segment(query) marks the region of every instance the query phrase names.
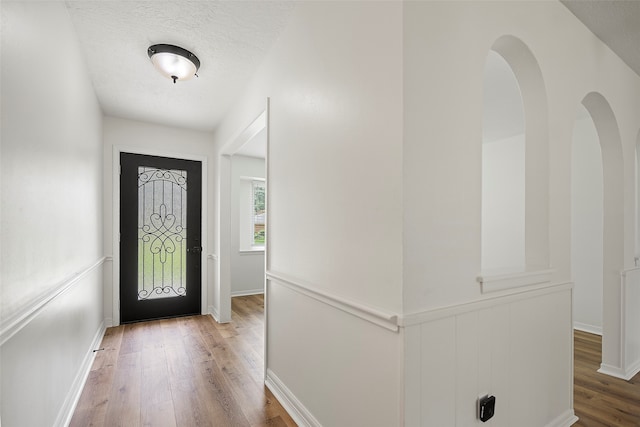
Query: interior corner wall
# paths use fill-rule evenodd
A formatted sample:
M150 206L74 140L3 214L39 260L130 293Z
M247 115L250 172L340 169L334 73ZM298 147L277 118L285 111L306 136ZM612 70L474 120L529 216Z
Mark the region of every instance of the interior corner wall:
M1 405L2 423L4 427L66 425L91 364L93 345L101 338L104 328L102 285L103 256L102 239L102 116L71 21L63 2L43 2L3 1L0 6L2 24L1 99L1 131L0 284L0 323ZM56 49L42 49L53 45Z
M113 211L113 179L114 161L113 156L114 146L124 152L132 152L170 157L193 156L207 160L207 185L203 185L203 192L208 186L210 193L215 184L215 179L211 157L213 149L213 133L197 131L107 116L104 120L103 145L104 157L104 251L110 258L114 253L113 243L115 230L113 230L114 218L118 213ZM215 199L207 194L203 194L203 202L206 198L207 216L203 220L205 227L203 227L203 250L206 256L208 279L217 268L217 262L212 252L213 244L211 213L215 206ZM112 279L115 274L111 260L106 266L110 273L104 277L110 281L105 281L105 313L110 319L113 312L113 286L116 282ZM212 280L208 280L206 284L208 297L207 306L212 308L213 302ZM115 325L119 324L119 319L113 318L111 322Z
M269 53L242 97L215 133L217 150L263 112L266 98L270 99L268 165L268 230L267 275L286 276L286 280L267 279L267 347L266 362L270 384L276 384L307 419L313 418L321 425L391 426L400 424L400 373L401 335L357 316L348 307L366 307L390 314L401 312L402 288L402 180L402 41L401 2L317 2L297 2L289 24Z
M231 249L231 296L255 294L264 292L265 262L264 251L248 251L240 241L241 213L240 204L244 203L248 211L250 198L250 181L244 180L246 194L241 191L242 177L265 178L265 160L238 155L233 155L231 159Z

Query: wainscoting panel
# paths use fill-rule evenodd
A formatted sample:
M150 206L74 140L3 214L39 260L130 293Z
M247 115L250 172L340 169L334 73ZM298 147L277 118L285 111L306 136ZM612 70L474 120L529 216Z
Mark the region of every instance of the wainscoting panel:
M405 426L466 426L480 424L477 415L477 398L488 394L496 396L496 413L489 423L493 427L511 427L569 426L575 419L572 406L572 339L571 284L541 288L515 297L509 296L468 304L460 308L452 307L432 315L426 312L408 317L405 328L404 363ZM423 319L416 324L416 319Z
M21 322L14 324L10 334L6 331L1 348L2 426L7 427L36 426L67 426L81 392L93 359L93 349L101 340L105 326L103 318L103 259L79 273L73 274L67 282L55 287L49 298L41 299L22 310Z
M352 313L345 308L353 302L339 301L339 297L318 293L306 286L288 283L278 280L268 279L265 297L267 301L267 351L266 361L270 388L275 384L275 391L285 395L287 401L291 403L302 425L390 427L401 425L400 406L402 331L391 331L388 322L376 322L362 311L364 307L360 305Z

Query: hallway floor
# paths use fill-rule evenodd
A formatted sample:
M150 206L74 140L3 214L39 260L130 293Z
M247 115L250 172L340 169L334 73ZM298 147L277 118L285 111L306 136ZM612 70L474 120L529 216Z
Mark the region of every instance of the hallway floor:
M574 331L574 407L575 413L579 420L574 426L579 427L640 427L640 374L635 375L630 381L626 381L598 373L601 361L601 336L579 331Z
M130 324L108 329L98 352L70 426L152 426L156 427L191 426L297 426L263 383L264 300L262 295L232 298L232 324L218 324L209 316L194 316ZM640 373L628 382L598 373L601 355L601 337L576 330L574 338L575 365L574 390L574 408L579 420L574 427L640 427Z
M156 427L191 426L297 426L263 383L263 367L264 301L262 295L232 298L232 324L218 324L209 316L195 316L130 324L108 329L98 352L70 425L75 426L151 426Z

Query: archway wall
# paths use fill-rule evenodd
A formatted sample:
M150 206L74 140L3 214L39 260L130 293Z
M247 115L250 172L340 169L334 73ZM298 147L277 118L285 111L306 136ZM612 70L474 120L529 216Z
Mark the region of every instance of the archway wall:
M598 136L602 155L603 175L603 305L602 309L603 319L603 356L602 365L604 369L609 370L623 367L623 351L620 350L623 343L621 314L621 287L620 282L621 274L624 269L624 253L625 203L624 166L621 139L618 124L610 105L601 93L595 92L590 92L582 99L582 104L588 111L593 120Z
M532 271L549 268L549 257L548 212L549 206L548 143L549 139L548 126L548 105L544 80L537 60L526 44L516 36L506 35L497 39L491 48L505 59L515 74L521 93L525 119L525 271Z
M508 60L520 84L527 113L527 142L534 138L541 141L538 154L527 152L527 160L535 165L527 182L547 194L547 207L543 203L528 208L548 211L548 215L538 215L539 246L548 248L548 262L541 260L553 269L550 283L571 283L570 168L573 127L577 108L590 92L598 93L608 102L619 131L622 156L624 247L622 266L633 266L635 251L635 148L640 112L640 78L590 32L560 3L544 2L537 4L509 3L447 4L430 3L405 4L404 99L404 130L403 163L404 189L403 295L404 311L410 313L480 299L483 294L476 281L480 268L481 157L483 68L488 52L493 48ZM548 30L548 16L568 31L564 38ZM530 90L527 82L543 81ZM532 117L529 111L543 111ZM526 66L533 60L536 66Z
M568 425L572 412L572 352L571 195L571 149L576 110L585 99L587 104L605 100L610 110L598 133L619 134L618 141L604 148L608 162L607 182L615 188L605 197L615 205L607 214L618 222L607 240L610 302L620 297L620 271L634 266L635 242L635 149L640 113L640 78L559 2L413 2L404 4L403 268L403 305L407 335L404 352L422 349L421 357L407 358L405 396L412 396L405 413L408 420L423 414L422 425L445 425L455 418L462 425L474 416L460 408L487 390L494 390L511 417L505 425L524 425L521 416L533 425ZM537 121L527 116L527 151L532 137L542 141L536 152L527 152L527 185L534 185L544 202L527 207L527 226L542 256L536 264L549 269L532 283L515 276L507 286L488 293L478 281L481 270L481 206L483 87L483 66L491 48L508 60L522 89L525 109L543 111ZM622 370L620 315L610 324L611 340L607 340L606 363ZM550 398L542 413L529 414L526 402L542 392ZM431 352L433 340L454 335L457 339ZM530 367L518 384L508 379L524 365ZM543 81L532 94L525 81ZM452 385L449 380L463 371L466 379ZM514 348L508 355L495 349ZM538 67L517 65L531 63L531 56ZM499 48L502 42L515 51ZM540 348L552 349L541 355ZM616 310L612 302L607 310Z

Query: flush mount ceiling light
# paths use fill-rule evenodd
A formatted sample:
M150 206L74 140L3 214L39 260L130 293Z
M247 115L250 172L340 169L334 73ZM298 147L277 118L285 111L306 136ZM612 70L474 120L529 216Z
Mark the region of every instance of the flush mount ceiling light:
M148 47L148 55L154 65L160 73L172 79L175 85L177 80L185 80L195 76L200 66L200 61L193 53L183 48L174 45L166 44L157 44Z

